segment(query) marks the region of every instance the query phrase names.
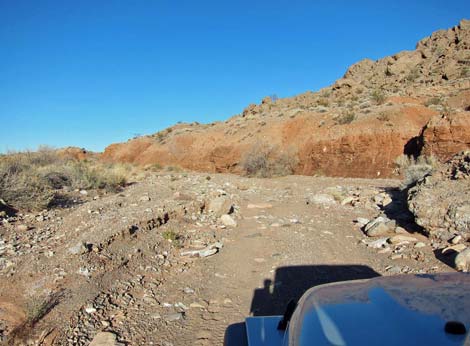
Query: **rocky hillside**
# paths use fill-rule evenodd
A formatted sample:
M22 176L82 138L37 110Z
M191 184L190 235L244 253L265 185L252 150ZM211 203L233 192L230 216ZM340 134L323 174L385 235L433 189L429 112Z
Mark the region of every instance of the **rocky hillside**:
M242 113L222 122L207 124L180 124L149 136L145 136L107 147L102 157L106 160L136 163L142 165L157 164L163 166L177 166L198 171L239 173L247 169L243 163L252 156L261 153L271 161L285 163L287 158L294 174L360 177L388 177L393 175L396 158L401 155L433 155L444 161L459 151L470 148L470 20L462 20L459 25L450 29L438 31L417 43L415 51L406 51L375 61L365 59L350 67L343 77L333 85L314 93L309 92L290 98L279 99L265 98L260 105L250 104Z

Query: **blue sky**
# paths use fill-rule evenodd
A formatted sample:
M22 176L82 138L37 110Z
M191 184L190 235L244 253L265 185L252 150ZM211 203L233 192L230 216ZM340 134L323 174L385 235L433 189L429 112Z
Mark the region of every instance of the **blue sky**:
M436 30L453 26L464 17L470 18L470 0L445 1L425 0L419 1L275 0L209 0L79 0L0 0L0 151L34 149L42 143L57 147L73 145L99 151L110 143L124 141L136 134L150 134L178 122L209 122L225 119L240 112L250 103L259 103L264 96L272 94L285 97L324 87L343 75L349 65L363 58L377 59L407 49L414 49L416 42Z

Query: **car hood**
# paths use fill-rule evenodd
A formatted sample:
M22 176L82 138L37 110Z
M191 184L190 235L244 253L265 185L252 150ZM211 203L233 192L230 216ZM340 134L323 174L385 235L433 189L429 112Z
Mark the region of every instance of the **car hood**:
M462 273L450 273L434 275L381 277L368 280L353 281L322 285L308 290L301 298L289 324L288 334L284 338L284 344L293 345L374 345L386 346L391 345L470 345L466 335L449 334L445 330L446 322L455 321L469 329L470 325L470 275Z

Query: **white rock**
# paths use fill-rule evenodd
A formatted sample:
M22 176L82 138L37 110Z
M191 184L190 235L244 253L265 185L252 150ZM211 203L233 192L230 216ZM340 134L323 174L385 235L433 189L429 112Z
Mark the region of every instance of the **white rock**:
M350 206L355 199L353 198L355 197L347 197L343 199L340 204L343 205L343 206L349 204Z
M364 243L369 247L379 249L388 247L387 246L387 244L388 238L381 238L370 242L363 240L361 241Z
M232 212L233 208L233 206L231 202L228 198L224 196L220 196L210 201L208 208L210 212L212 212L218 216Z
M193 250L185 251L180 253L181 256L198 257L206 257L211 256L215 254L219 251L219 249L223 247L223 243L217 242L212 244L211 244L205 248L200 250Z
M69 248L68 251L69 253L74 255L83 254L88 252L88 248L85 243L81 242L80 242L75 245Z
M363 227L370 222L370 220L366 218L359 217L354 221L361 227Z
M260 203L256 204L248 204L247 207L249 209L269 209L273 207L271 204L267 203Z
M220 219L223 224L224 225L228 227L236 227L237 225L236 221L229 215L227 214L223 214Z
M95 313L97 310L93 307L89 306L85 308L85 311L90 314Z
M456 256L455 261L455 268L460 271L466 272L470 270L470 248L467 248L463 250Z
M168 314L163 317L166 322L171 322L181 320L183 317L183 313L171 313L173 314Z
M17 230L20 232L23 232L28 231L29 227L26 225L22 224L17 226Z
M117 342L117 338L116 334L109 332L100 332L95 335L95 336L89 345L90 346L123 346L124 344Z
M311 196L308 198L309 202L315 204L319 204L325 206L335 205L336 203L334 197L328 194L317 194L312 196Z
M442 250L442 254L444 254L449 251L451 251L451 250L456 252L460 252L466 249L466 245L462 244L457 244L455 245L449 246Z
M392 244L405 243L413 242L417 242L418 240L412 236L400 234L398 234L389 238L389 242Z
M395 227L395 223L387 218L385 217L380 216L375 219L369 222L364 228L365 233L369 236L373 237L378 236L382 236L393 232Z
M393 202L393 200L389 197L391 196L385 196L383 200L382 201L382 206L385 206L383 207L387 206Z

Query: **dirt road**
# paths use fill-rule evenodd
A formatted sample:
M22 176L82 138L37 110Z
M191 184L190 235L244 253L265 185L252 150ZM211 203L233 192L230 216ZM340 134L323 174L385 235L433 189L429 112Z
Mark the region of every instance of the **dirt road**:
M0 227L0 238L6 245L13 244L3 255L3 263L12 263L1 268L0 324L5 340L42 345L87 345L99 332L109 332L112 338L126 345L221 345L227 327L251 315L281 314L290 299L299 297L308 288L314 285L336 281L406 273L420 273L452 270L435 258L429 239L413 232L417 241L386 246L376 249L365 244L374 240L365 236L355 220L362 218L372 219L383 212L382 196L392 196L389 206L394 207L398 225L409 231L413 231L394 188L399 182L390 180L338 179L294 176L272 179L250 179L229 175L169 174L149 177L129 187L119 195L94 197L91 193L82 203L71 209L48 212L43 215L19 216ZM183 252L210 249L216 253L206 257L191 257ZM225 226L219 216L228 212L237 226ZM12 332L15 326L22 326L22 333ZM28 231L19 232L19 224L27 226Z

